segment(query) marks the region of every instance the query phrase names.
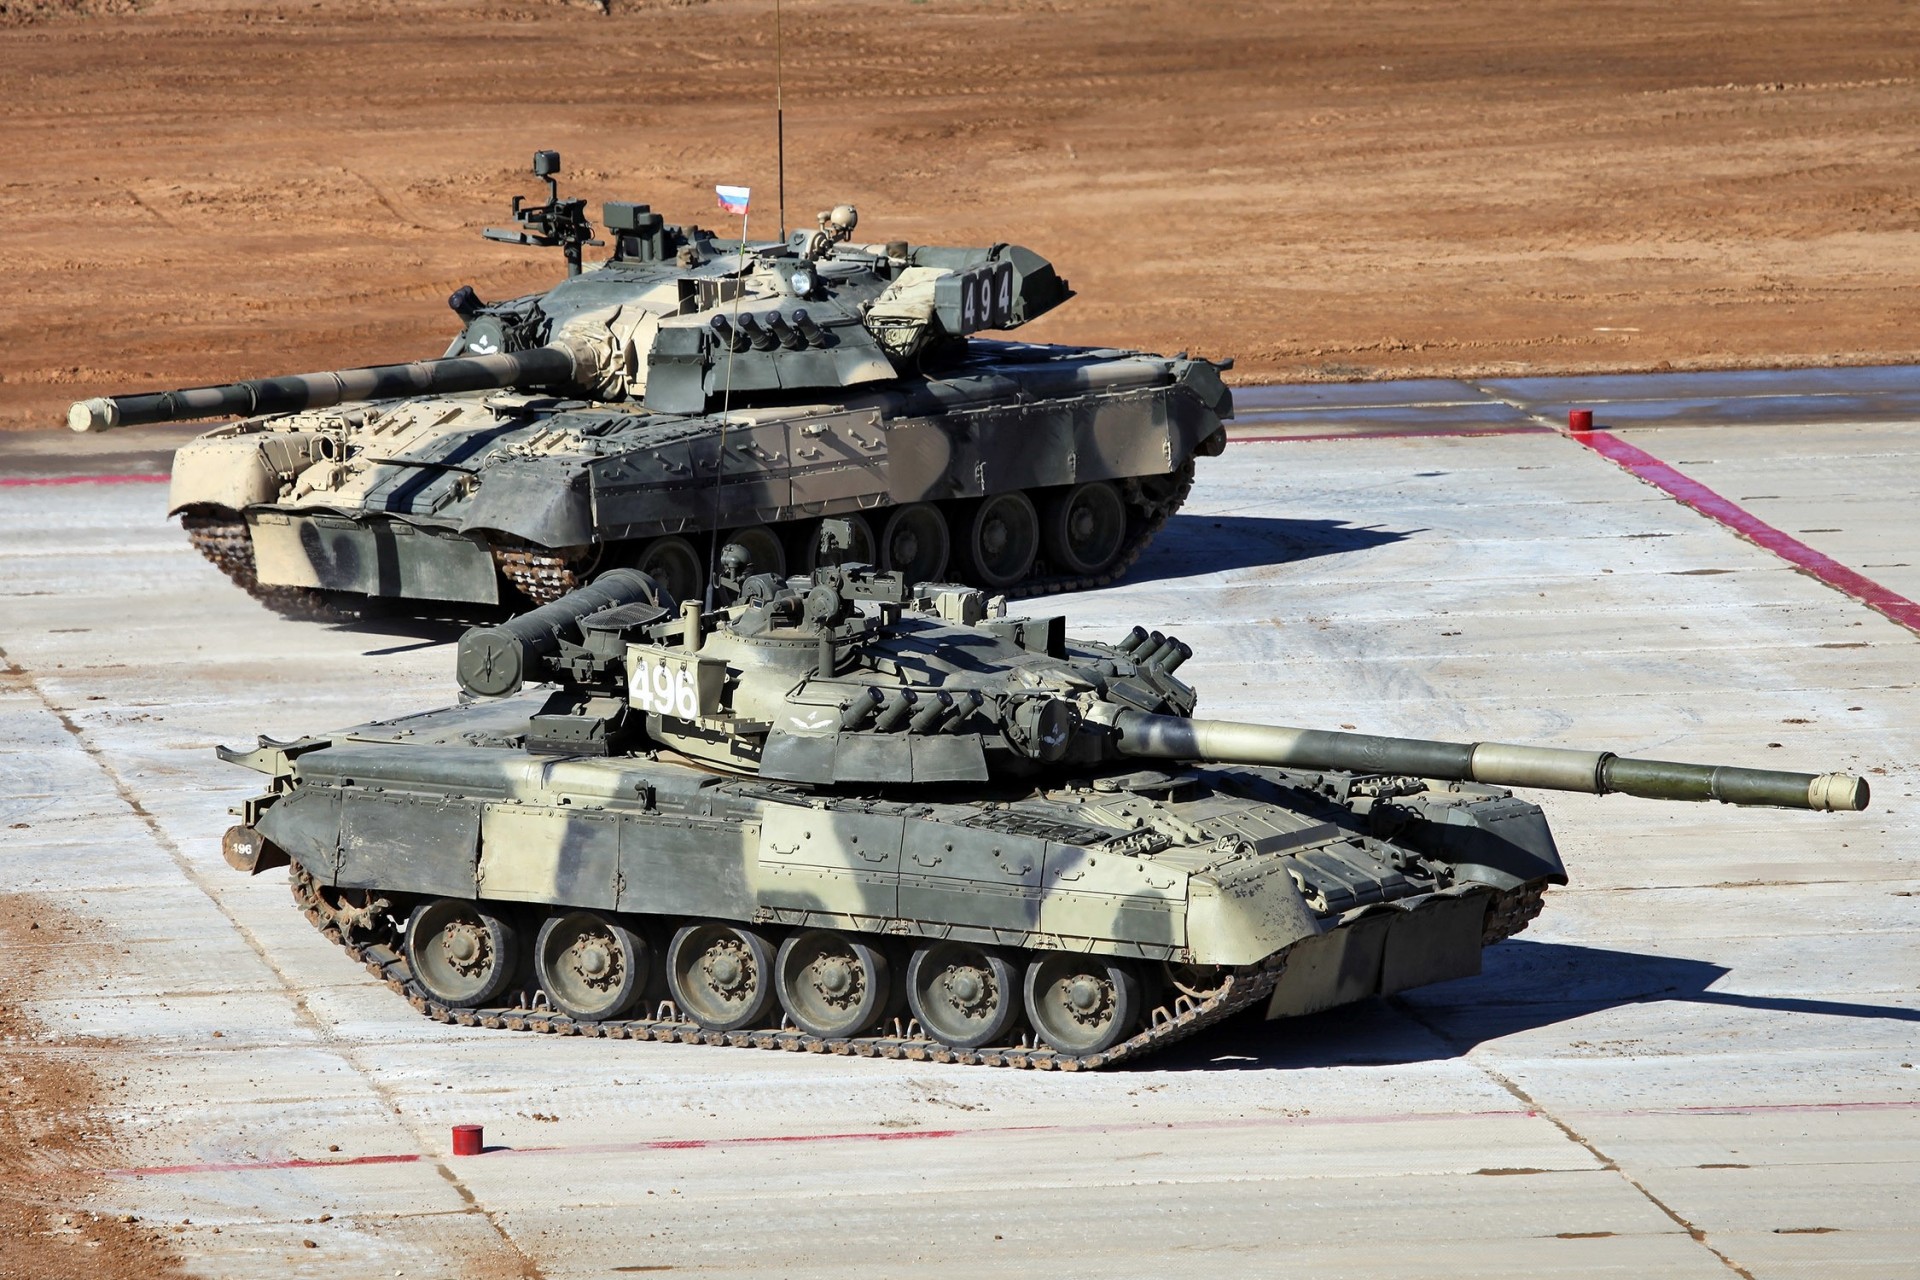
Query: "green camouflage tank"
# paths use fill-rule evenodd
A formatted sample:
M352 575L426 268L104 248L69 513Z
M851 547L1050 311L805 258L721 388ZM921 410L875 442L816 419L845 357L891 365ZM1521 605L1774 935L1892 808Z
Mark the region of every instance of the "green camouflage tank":
M534 169L550 186L546 204L513 208L517 226L489 237L564 249L571 274L543 293L490 304L464 286L449 301L464 326L440 359L77 402L68 423L80 432L199 418L239 418L182 446L175 459L169 503L201 551L245 588L288 611L351 608L373 597L459 607L546 603L612 566L642 569L680 598L700 597L718 544L741 543L764 571L806 570L822 516L848 520L862 558L917 582L955 578L1002 593L1027 594L1102 584L1122 572L1187 495L1196 457L1220 452L1233 406L1220 376L1230 362L983 339L972 335L1016 329L1072 295L1047 259L1015 244L963 248L853 241L858 215L845 204L820 215L818 229L766 244L724 240L698 227L670 225L643 203L607 202L602 211L609 257L585 264L582 246L601 244L580 200L557 196L558 153L539 152Z
M1522 929L1565 874L1543 811L1507 786L1842 811L1867 805L1863 779L1626 759L1603 752L1415 740L1194 719L1195 693L1177 674L1190 649L1139 627L1115 644L1067 638L1060 617L1009 617L973 587L920 584L857 564L827 565L802 578L750 573L743 549L728 547L722 608L679 605L647 575L623 569L516 620L468 631L458 647L459 705L222 756L270 778L225 838L227 861L250 874L290 863L295 897L312 922L434 1018L468 1025L1034 1067L1091 1068L1135 1057L1247 1009L1276 1019L1478 972L1483 948Z

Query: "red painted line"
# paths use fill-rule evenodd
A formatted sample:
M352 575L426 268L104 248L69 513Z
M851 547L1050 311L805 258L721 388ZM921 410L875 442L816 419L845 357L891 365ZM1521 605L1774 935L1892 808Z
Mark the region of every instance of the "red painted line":
M246 1172L264 1170L327 1168L366 1165L415 1163L425 1158L418 1154L383 1154L335 1159L300 1159L218 1162L140 1167L106 1170L109 1176L136 1176L209 1173Z
M521 1155L567 1153L597 1154L657 1150L693 1150L765 1145L895 1141L956 1138L983 1131L945 1129L935 1130L861 1131L823 1134L775 1135L712 1139L667 1139L624 1143L512 1148L490 1153L498 1155ZM1054 1131L1058 1126L999 1127L991 1132Z
M1271 1116L1161 1122L1149 1121L1075 1125L1045 1124L954 1129L867 1131L703 1139L661 1139L635 1142L496 1148L477 1158L633 1153L826 1143L886 1142L1037 1135L1064 1136L1350 1126L1537 1118L1538 1110L1514 1108L1459 1112L1416 1112L1369 1115ZM1718 1116L1903 1111L1920 1110L1920 1099L1821 1103L1735 1104L1577 1111L1577 1115L1612 1118ZM431 1158L417 1153L332 1159L297 1159L151 1166L104 1171L114 1177L330 1168L369 1164L411 1163Z
M1600 454L1639 479L1654 486L1758 546L1774 553L1813 578L1847 595L1920 635L1920 605L1873 581L1768 524L1735 503L1655 457L1607 431L1567 432L1568 437Z
M141 474L128 474L71 475L47 477L10 477L0 478L0 487L56 486L86 484L120 484L165 482L171 478L166 474Z
M1544 434L1551 429L1530 425L1476 428L1411 428L1304 434L1243 435L1228 429L1229 444L1248 443L1284 443L1318 441L1417 438L1451 438L1521 434Z

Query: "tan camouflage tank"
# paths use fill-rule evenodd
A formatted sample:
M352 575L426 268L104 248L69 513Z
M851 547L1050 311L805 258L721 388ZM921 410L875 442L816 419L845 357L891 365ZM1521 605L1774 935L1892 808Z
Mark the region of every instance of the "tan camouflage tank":
M223 756L271 779L225 838L227 861L250 874L290 863L295 896L310 921L434 1019L487 1027L1044 1068L1085 1069L1134 1058L1247 1009L1276 1019L1478 972L1483 948L1524 928L1564 872L1543 812L1507 786L1833 810L1865 807L1863 779L1619 758L1604 752L1413 740L1194 719L1195 692L1177 677L1187 646L1138 628L1115 644L1068 639L1059 617L1008 617L976 588L920 584L857 564L827 565L800 579L752 573L742 548L728 548L722 608L679 605L645 574L624 569L504 625L472 629L459 644L460 705Z
M1123 571L1188 494L1196 457L1219 453L1233 404L1220 375L1230 362L991 340L971 335L1019 328L1072 295L1047 259L1015 244L962 248L853 240L858 215L844 204L820 215L818 229L770 243L729 241L627 201L602 207L610 257L584 263L583 246L600 244L579 200L557 196L558 153L539 152L534 169L550 186L546 204L514 208L516 227L489 237L564 249L571 274L546 292L488 305L466 286L449 299L464 326L441 359L78 402L68 420L79 431L205 418L240 418L182 446L175 460L169 504L201 551L247 590L290 612L354 609L372 597L459 608L548 602L610 567L640 568L681 598L699 598L719 544L742 543L765 571L805 570L823 516L848 520L863 558L915 581L956 579L1016 596L1099 585Z

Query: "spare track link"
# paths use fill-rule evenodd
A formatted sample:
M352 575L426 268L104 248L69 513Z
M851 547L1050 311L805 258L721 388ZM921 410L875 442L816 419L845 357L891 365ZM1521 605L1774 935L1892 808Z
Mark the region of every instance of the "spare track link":
M1191 461L1167 477L1176 485L1168 496L1133 506L1142 519L1128 546L1109 568L1097 575L1032 577L1003 592L1010 598L1025 598L1106 586L1125 574L1189 495L1194 482L1194 465ZM495 545L492 550L496 565L509 582L536 605L550 603L585 583L583 576L565 557L528 545Z
M258 582L254 552L249 526L243 521L211 515L184 514L181 523L196 550L251 596L273 610L291 618L312 619L341 619L353 617L353 611L334 605L323 592L307 588L269 585Z
M1149 1027L1104 1053L1072 1056L1032 1044L961 1051L916 1033L917 1023L895 1021L896 1034L828 1040L791 1028L721 1032L705 1030L664 1003L655 1017L580 1023L562 1014L527 1007L454 1009L434 999L417 983L403 954L382 943L358 943L348 938L320 899L318 882L295 861L289 866L293 898L311 924L427 1017L448 1024L541 1033L873 1057L963 1065L1069 1071L1097 1069L1136 1059L1196 1034L1266 1000L1284 972L1287 955L1284 951L1229 975L1218 991L1198 1000L1183 997L1153 1010ZM1488 910L1487 941L1518 933L1539 912L1544 886L1524 886L1496 895Z

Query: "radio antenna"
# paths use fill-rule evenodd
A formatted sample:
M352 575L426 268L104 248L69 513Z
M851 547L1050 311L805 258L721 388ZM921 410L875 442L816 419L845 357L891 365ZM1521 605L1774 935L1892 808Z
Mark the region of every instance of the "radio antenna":
M779 0L775 0L776 68L776 120L778 221L780 228L780 237L783 243L787 240L787 227L784 210L784 146L783 75L783 59L781 9Z

